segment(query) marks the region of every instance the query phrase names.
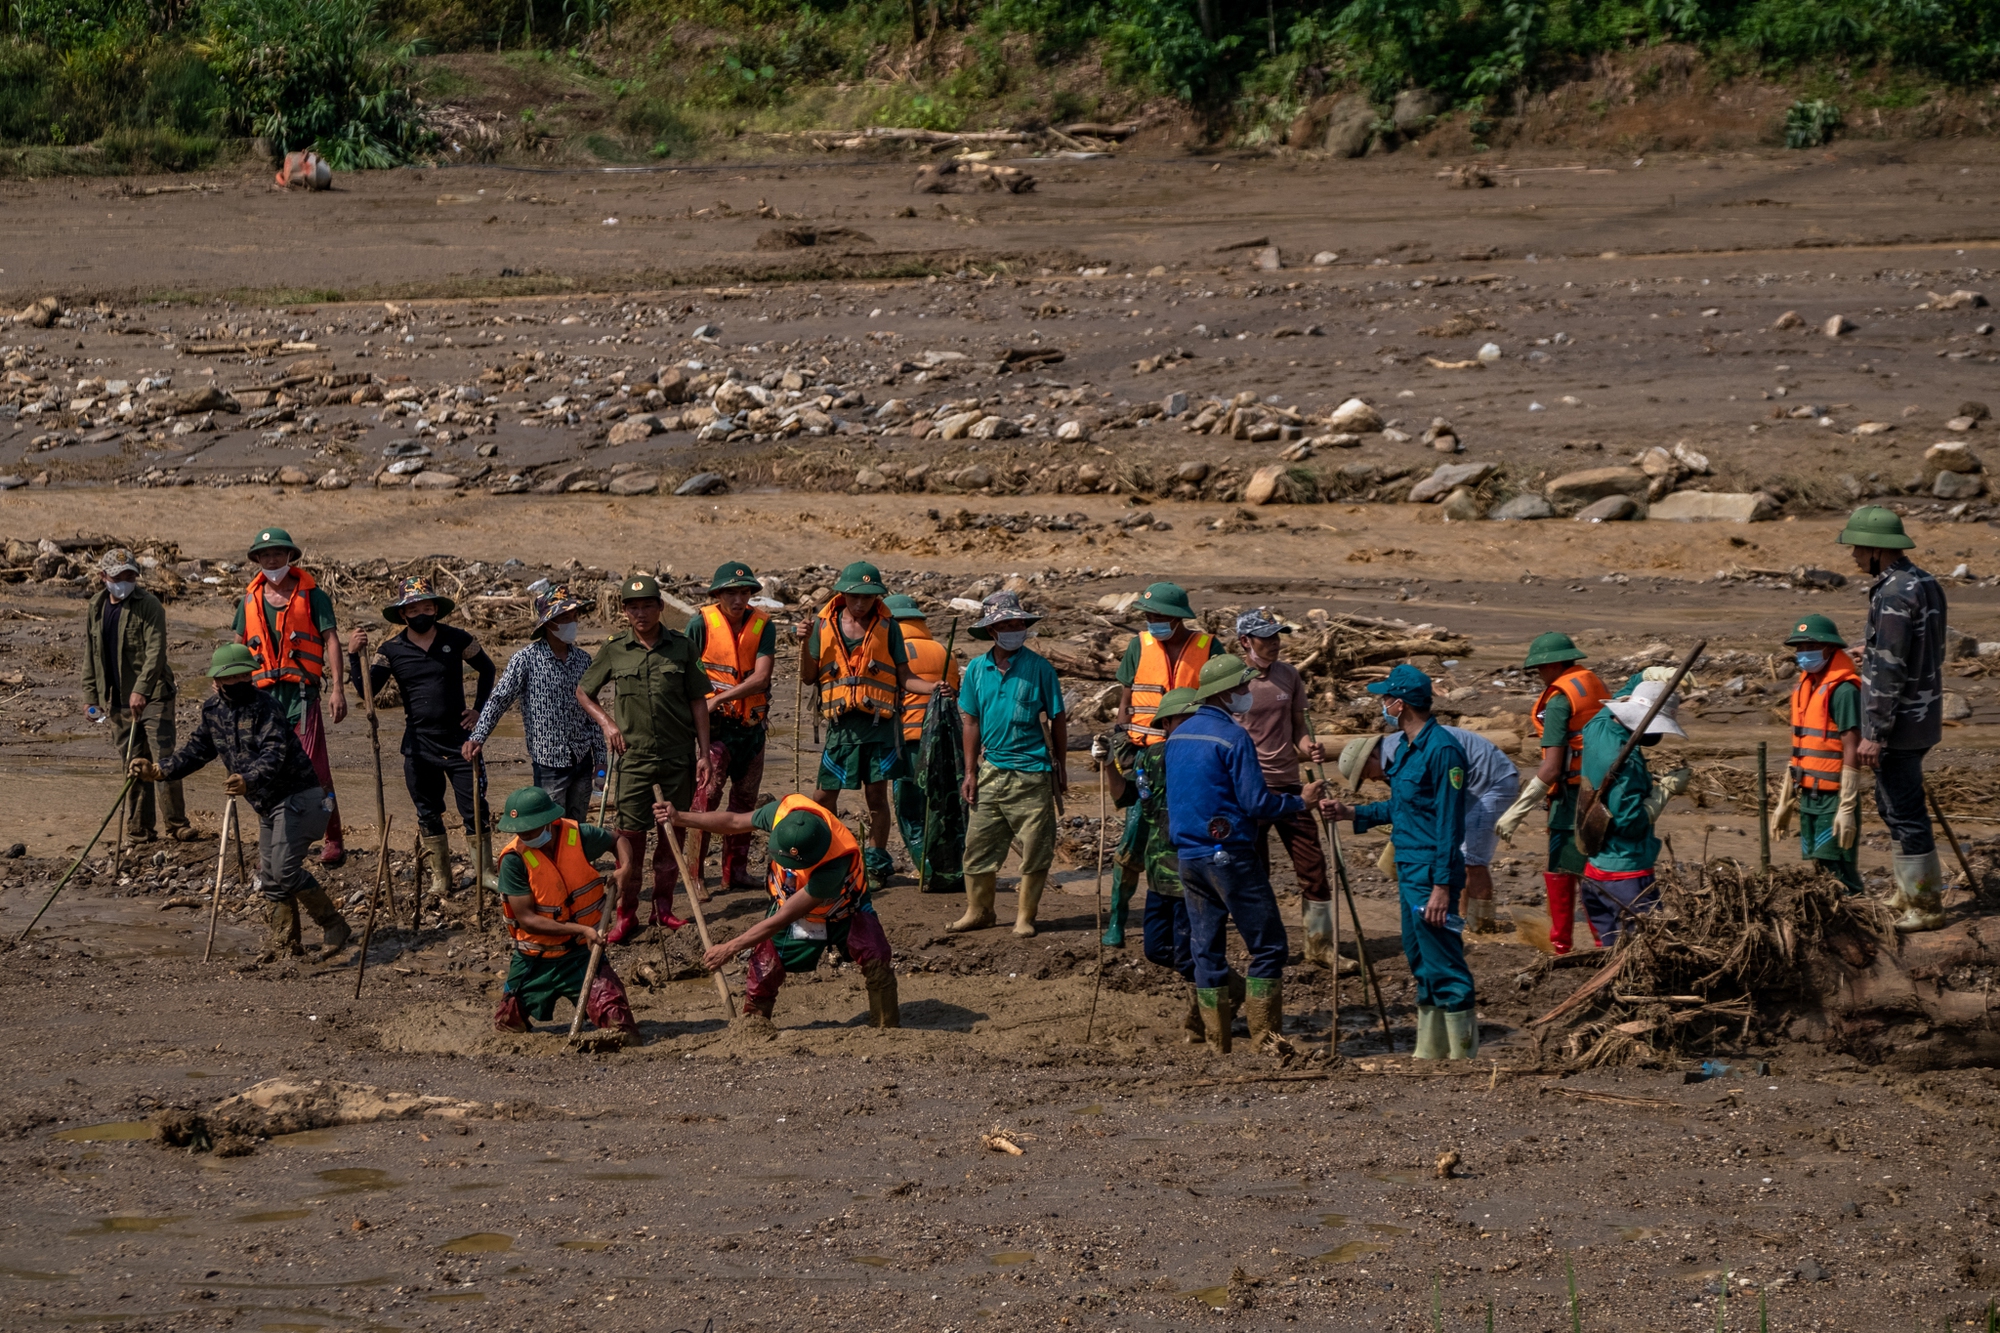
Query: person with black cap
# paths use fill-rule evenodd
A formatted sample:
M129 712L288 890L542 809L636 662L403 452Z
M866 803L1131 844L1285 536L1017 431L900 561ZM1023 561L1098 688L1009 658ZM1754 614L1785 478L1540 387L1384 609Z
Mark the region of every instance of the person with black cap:
M697 790L694 809L711 811L721 804L724 785L729 787L727 810L743 813L756 807L764 769L771 682L775 660L776 628L768 613L749 604L762 587L747 563L729 560L717 569L709 586L713 600L689 620L684 633L697 650L712 686L708 701L710 736L708 781ZM724 838L719 880L723 888L759 888L748 868L749 836L743 833ZM702 867L706 857L707 835L698 833L691 867Z
M964 886L963 860L966 813L961 792L955 790L947 795L927 795L922 775L915 773L894 780L891 791L897 821L923 893L957 893ZM954 694L961 680L960 663L948 644L937 642L928 629L926 613L909 594L894 594L883 599L904 638L912 673L922 680L941 683ZM906 755L919 752L929 700L919 695L904 701L902 742Z
M406 786L415 809L430 879L430 895L439 900L454 887L448 835L444 823L445 788L449 782L469 841L473 829L486 826L485 791L477 787L475 767L464 753L471 728L492 691L498 669L473 634L443 621L455 608L455 600L437 593L429 577L404 578L397 598L383 609L384 620L403 628L383 641L368 667L370 688L378 694L393 678L402 697L405 725L401 746ZM358 683L363 669L361 659L369 644L368 631L356 627L349 638L349 671ZM476 863L476 885L489 892L495 883L486 846L468 848L468 859ZM463 675L468 667L477 674L476 698L470 708L466 704Z
M532 1021L549 1021L559 1000L578 1001L593 948L601 943L600 930L607 896L604 878L594 863L616 847L617 833L568 818L545 790L533 785L511 793L504 803L497 828L513 836L500 852L498 884L513 951L494 1025L501 1032L526 1032ZM583 1001L584 1014L596 1027L638 1036L639 1029L622 984L605 952Z
M535 786L543 790L569 820L582 822L589 812L594 776L604 768L605 748L602 734L579 704L575 691L593 658L576 644L579 632L578 613L587 606L564 585L552 585L535 594L532 604L533 624L529 643L511 657L486 701L461 753L469 762L478 759L504 713L519 700L525 741Z
M1189 917L1197 1001L1210 1049L1226 1055L1231 1049L1231 1031L1239 1000L1253 1045L1266 1034L1282 1035L1282 988L1289 943L1267 872L1254 853L1261 824L1300 813L1322 797L1324 782L1308 783L1298 795L1272 792L1266 784L1254 740L1232 715L1249 711L1252 668L1233 654L1212 657L1202 668L1196 694L1201 705L1164 739L1168 817ZM1237 978L1225 959L1225 931L1232 919L1250 955L1246 979Z
M1783 836L1795 812L1799 821L1802 859L1837 877L1850 894L1866 891L1858 869L1859 804L1862 772L1858 760L1862 707L1860 675L1833 620L1816 612L1799 617L1785 643L1794 652L1798 675L1791 702L1792 752L1772 819L1772 838Z
M1464 842L1466 758L1456 739L1430 715L1434 699L1431 678L1408 663L1396 665L1385 679L1368 685L1368 692L1382 697L1383 718L1401 731L1404 741L1383 769L1391 790L1390 800L1350 807L1336 801L1325 808L1330 819L1352 821L1357 834L1381 824L1393 824L1402 942L1417 988L1417 1059L1470 1058L1477 1054L1478 1039L1473 977L1464 952L1458 901L1465 882Z
M776 997L789 971L813 971L828 948L837 949L861 969L868 995L870 1026L900 1028L900 1009L891 948L872 903L859 842L834 812L808 797L793 794L750 813L681 811L668 802L656 803L653 814L662 823L728 835L760 832L767 835L767 888L771 900L765 918L734 938L714 944L704 953L705 966L717 971L738 955L749 954L744 996L744 1020L752 1026L769 1028Z

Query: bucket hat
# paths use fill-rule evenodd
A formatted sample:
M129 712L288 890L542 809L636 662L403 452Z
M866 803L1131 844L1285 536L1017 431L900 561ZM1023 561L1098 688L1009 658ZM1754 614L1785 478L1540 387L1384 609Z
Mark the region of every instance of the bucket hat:
M1031 624L1044 618L1042 614L1029 611L1021 605L1018 595L1012 592L1003 591L990 594L982 600L982 615L969 627L968 632L975 640L990 641L993 637L993 626L1010 621L1025 621Z
M1628 731L1637 727L1654 701L1662 696L1667 682L1660 681L1642 681L1627 698L1610 700L1604 706ZM1678 700L1669 696L1646 730L1645 735L1669 735L1685 738L1686 734L1677 722Z
M436 592L433 581L427 577L410 577L402 581L397 598L384 608L383 613L385 619L392 623L405 624L402 608L420 601L431 601L437 605L436 618L441 620L456 607L455 601Z

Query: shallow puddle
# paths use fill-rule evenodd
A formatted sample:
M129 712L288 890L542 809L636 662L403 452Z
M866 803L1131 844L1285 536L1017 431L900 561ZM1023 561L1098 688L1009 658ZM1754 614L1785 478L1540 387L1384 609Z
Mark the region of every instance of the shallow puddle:
M1385 1223L1376 1223L1372 1222L1364 1224L1366 1229L1374 1234L1390 1236L1399 1236L1411 1234L1411 1229Z
M595 1252L602 1252L608 1250L611 1244L609 1240L585 1239L577 1239L558 1242L558 1248L574 1251Z
M1377 1253L1385 1252L1389 1246L1359 1240L1350 1242L1317 1257L1319 1261L1331 1264L1347 1264Z
M1334 1213L1319 1214L1320 1225L1332 1228L1341 1228L1349 1225L1352 1219L1349 1215Z
M73 1236L143 1233L153 1232L173 1223L186 1220L186 1215L155 1217L133 1216L118 1216L103 1218L90 1226L73 1230L67 1234Z
M988 1263L995 1266L1013 1266L1031 1262L1034 1258L1033 1252L1010 1252L996 1252L988 1256Z
M650 1181L662 1179L662 1174L640 1171L629 1171L627 1172L611 1172L585 1173L583 1179L591 1181Z
M461 1255L506 1252L512 1248L514 1237L503 1233L472 1233L446 1242L440 1247L444 1252Z
M879 1268L887 1267L890 1261L887 1257L871 1255L848 1256L852 1262Z
M61 1131L52 1136L56 1141L82 1143L139 1141L154 1138L156 1129L151 1122L141 1121L111 1122Z
M312 1209L292 1209L259 1212L240 1215L234 1220L251 1224L270 1224L298 1220L311 1217Z
M333 1196L400 1189L405 1182L390 1180L388 1171L371 1168L339 1168L320 1171L315 1174L321 1181L345 1187L332 1192Z
M1180 1298L1199 1301L1215 1309L1221 1310L1230 1308L1230 1302L1227 1283L1217 1286L1180 1293Z

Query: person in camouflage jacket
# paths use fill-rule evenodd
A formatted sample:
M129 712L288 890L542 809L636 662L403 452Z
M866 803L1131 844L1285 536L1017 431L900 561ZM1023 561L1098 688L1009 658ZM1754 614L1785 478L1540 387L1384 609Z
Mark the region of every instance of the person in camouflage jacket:
M1104 773L1115 805L1122 810L1138 804L1146 818L1126 820L1115 857L1120 863L1142 863L1149 890L1143 916L1143 950L1148 961L1176 972L1192 987L1194 978L1192 940L1177 856L1172 843L1167 816L1164 745L1136 746L1123 727L1093 740L1092 753ZM1193 689L1168 690L1162 697L1153 723L1168 732L1197 706ZM1190 1043L1205 1039L1200 1013L1191 989L1186 1026ZM1145 839L1144 847L1134 845L1139 838Z
M1897 514L1882 506L1865 506L1852 514L1838 541L1852 548L1856 566L1872 577L1865 646L1859 669L1864 684L1858 764L1875 770L1877 810L1900 848L1891 863L1896 888L1889 905L1902 913L1895 925L1902 932L1933 930L1943 926L1941 866L1926 805L1923 760L1941 738L1943 665L1946 631L1946 598L1935 578L1901 553L1915 546Z

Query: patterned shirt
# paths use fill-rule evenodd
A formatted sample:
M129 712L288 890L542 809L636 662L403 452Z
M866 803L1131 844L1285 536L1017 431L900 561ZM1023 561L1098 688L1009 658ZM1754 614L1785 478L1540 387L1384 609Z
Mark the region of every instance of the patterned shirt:
M527 749L533 762L547 768L567 768L592 755L603 761L603 735L577 702L575 690L592 663L591 654L573 646L565 658L558 660L546 641L539 638L516 653L502 671L471 733L471 740L484 746L502 715L520 698Z
M181 779L220 757L227 771L244 779L248 804L260 815L268 815L294 795L321 785L282 706L268 690L260 689L241 705L221 693L211 693L203 703L196 731L176 752L159 763L165 781Z
M1903 557L1884 568L1871 587L1865 650L1858 665L1865 684L1862 739L1876 741L1887 749L1924 749L1936 745L1942 736L1942 677L1946 632L1946 597L1933 576Z

